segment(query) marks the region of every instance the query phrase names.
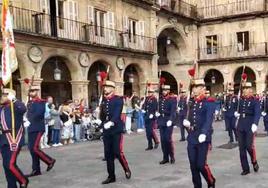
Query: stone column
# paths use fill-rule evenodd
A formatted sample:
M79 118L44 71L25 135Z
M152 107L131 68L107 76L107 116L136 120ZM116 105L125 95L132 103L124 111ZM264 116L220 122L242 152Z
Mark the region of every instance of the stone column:
M26 103L28 100L28 91L30 86L32 82L32 81L31 79L29 84L26 84L24 80L26 78L22 78L20 79L19 79L21 86L21 93L22 101ZM35 78L37 79L34 79L33 84L34 85L40 86L41 89L41 85L41 84L43 80L44 79L39 78ZM41 90L40 91L40 97L41 95Z
M85 99L87 105L88 103L88 89L89 81L87 80L74 80L70 81L70 82L72 86L72 98L73 100L78 99L78 100Z
M122 96L124 95L124 83L125 82L119 81L114 83L116 83L116 94Z
M258 77L256 80L256 92L257 94L261 94L262 92L263 91L264 91L266 86L265 77Z

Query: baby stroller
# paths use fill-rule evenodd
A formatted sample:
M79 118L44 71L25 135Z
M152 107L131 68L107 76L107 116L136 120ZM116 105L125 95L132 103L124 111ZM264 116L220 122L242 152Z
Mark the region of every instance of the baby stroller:
M86 134L86 139L90 141L97 140L101 140L101 141L103 140L103 136L102 125L97 124L95 120L94 120L89 124L87 125Z

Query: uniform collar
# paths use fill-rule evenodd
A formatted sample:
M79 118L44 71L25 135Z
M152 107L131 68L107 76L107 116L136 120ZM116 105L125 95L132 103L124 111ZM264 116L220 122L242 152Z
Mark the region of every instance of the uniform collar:
M244 96L241 98L246 99L253 99L255 97L253 96Z
M206 96L204 95L200 95L194 98L196 99L193 99L197 102L200 102L206 98Z
M106 100L109 100L115 97L115 94L113 94L104 98L108 99Z
M33 98L32 101L35 102L44 102L46 101L42 99L39 97L35 97L37 98Z

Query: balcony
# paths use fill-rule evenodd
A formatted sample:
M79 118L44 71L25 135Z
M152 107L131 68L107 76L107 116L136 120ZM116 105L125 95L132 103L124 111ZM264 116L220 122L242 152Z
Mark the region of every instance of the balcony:
M155 38L137 35L130 36L128 32L124 32L117 30L98 26L90 24L58 17L54 17L50 15L26 9L15 7L10 7L10 10L13 15L14 19L14 31L21 33L35 35L64 41L75 42L91 45L104 47L108 47L123 50L129 50L137 52L146 53L150 53L150 54L155 52Z
M216 61L232 59L239 59L254 58L267 56L268 54L267 42L263 43L259 43L249 44L249 49L245 50L239 45L226 46L210 49L212 48L207 48L201 49L199 50L200 58L201 61L206 61L211 60Z
M200 8L197 10L199 19L207 19L218 18L235 16L239 15L256 13L266 11L265 0L241 0L233 3L223 4L218 5Z
M160 5L161 10L163 10L171 12L185 17L195 19L197 16L197 7L193 5L192 5L180 0L156 0L156 3L159 7Z

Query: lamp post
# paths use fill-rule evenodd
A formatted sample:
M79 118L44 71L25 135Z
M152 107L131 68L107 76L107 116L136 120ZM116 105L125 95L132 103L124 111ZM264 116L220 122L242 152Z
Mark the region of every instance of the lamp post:
M212 72L211 83L214 84L216 83L216 79L214 73L215 72Z
M56 68L54 70L54 80L59 81L61 80L61 76L62 72L58 67L58 62L56 57Z

